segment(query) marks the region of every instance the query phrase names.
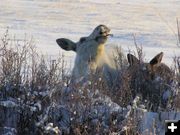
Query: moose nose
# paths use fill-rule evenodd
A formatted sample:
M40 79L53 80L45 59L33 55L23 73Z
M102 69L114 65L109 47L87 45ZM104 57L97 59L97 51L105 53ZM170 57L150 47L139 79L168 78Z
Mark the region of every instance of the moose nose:
M106 27L106 31L109 32L111 31L110 28Z

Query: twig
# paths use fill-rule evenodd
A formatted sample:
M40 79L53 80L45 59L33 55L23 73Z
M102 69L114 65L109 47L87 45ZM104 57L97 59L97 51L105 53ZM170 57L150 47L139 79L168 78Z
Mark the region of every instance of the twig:
M178 42L179 40L178 44L179 42L178 46L180 46L180 32L179 21L177 17L176 21L177 19L177 31L178 33L177 37L178 35Z

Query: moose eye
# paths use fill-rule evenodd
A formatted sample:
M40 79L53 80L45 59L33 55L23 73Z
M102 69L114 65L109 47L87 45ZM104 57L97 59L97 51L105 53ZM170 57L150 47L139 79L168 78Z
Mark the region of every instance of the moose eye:
M104 33L101 31L98 33L101 35Z
M83 37L80 39L80 43L84 42L85 40L86 42L86 38L84 37Z

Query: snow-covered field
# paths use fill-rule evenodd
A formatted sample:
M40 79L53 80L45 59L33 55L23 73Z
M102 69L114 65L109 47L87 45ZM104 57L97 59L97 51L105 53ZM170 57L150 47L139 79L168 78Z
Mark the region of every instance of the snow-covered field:
M180 17L180 1L176 0L153 0L149 1L137 0L129 0L125 1L121 0L54 0L1 0L0 7L0 34L2 35L9 26L11 35L16 35L16 39L22 39L26 36L33 37L40 51L46 54L53 55L57 55L61 52L63 52L58 46L55 41L57 38L64 37L77 41L82 36L87 36L98 24L104 24L110 27L114 36L107 43L114 46L119 45L127 52L130 49L135 51L134 44L132 35L136 33L137 43L143 46L147 61L149 60L162 50L165 54L163 62L170 64L172 63L172 57L180 54L180 47L177 46L177 31L176 18ZM66 52L64 53L69 63L73 63L75 54L72 52Z

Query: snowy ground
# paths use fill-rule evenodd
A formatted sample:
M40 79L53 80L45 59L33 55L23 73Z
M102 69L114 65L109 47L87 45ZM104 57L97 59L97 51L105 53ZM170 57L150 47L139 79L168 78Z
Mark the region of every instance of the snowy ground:
M132 34L136 34L137 42L143 46L146 55L146 59L149 60L155 55L161 51L165 52L165 57L162 61L171 65L173 56L180 54L180 47L177 46L177 35L176 18L180 17L180 1L176 0L165 0L167 1L159 0L144 1L142 0L130 0L126 1L120 0L106 0L108 1L100 0L35 0L1 0L0 7L0 36L4 33L7 27L10 27L10 32L13 36L15 34L17 39L23 39L25 35L29 37L33 37L40 51L46 54L53 55L58 55L59 52L63 52L58 46L55 41L57 38L64 37L69 38L75 41L79 39L82 36L87 36L98 24L105 24L110 27L114 36L107 42L110 44L122 46L126 53L129 49L134 50L134 44ZM69 62L69 63L73 63L75 54L72 52L66 52L65 55Z

